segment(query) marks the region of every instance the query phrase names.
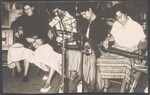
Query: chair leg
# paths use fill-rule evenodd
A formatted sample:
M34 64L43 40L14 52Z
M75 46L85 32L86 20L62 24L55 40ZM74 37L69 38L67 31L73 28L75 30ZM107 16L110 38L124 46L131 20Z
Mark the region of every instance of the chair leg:
M142 73L141 71L138 71L135 76L134 80L131 86L129 93L133 93L134 92L140 78ZM142 63L144 66L147 62L148 61L142 61Z
M15 68L13 68L12 71L12 75L14 78L15 74Z
M104 89L105 94L108 90L109 82L109 80L108 79L104 79L104 84L105 82Z
M133 93L134 92L140 78L141 74L141 72L137 72L137 73L134 80L132 85L131 86L129 93Z
M126 88L126 84L127 84L126 80L123 79L122 82L121 88L120 92L123 93L125 92Z

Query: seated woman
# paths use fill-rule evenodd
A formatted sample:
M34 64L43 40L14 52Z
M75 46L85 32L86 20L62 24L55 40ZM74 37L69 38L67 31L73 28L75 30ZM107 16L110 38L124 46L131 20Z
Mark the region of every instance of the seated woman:
M41 38L44 39L46 34L47 34L47 24L34 10L34 5L31 3L23 3L23 7L24 13L19 17L12 23L11 27L14 33L16 39L15 40L15 44L11 45L8 51L8 66L9 68L13 68L17 67L17 76L20 76L22 71L20 66L19 61L24 60L24 64L25 64L24 68L24 73L23 82L27 82L28 80L27 74L28 72L29 66L29 62L31 58L32 54L32 43L29 43L27 40L27 38L34 38L38 35L40 35Z
M27 74L29 67L29 63L33 63L40 68L45 71L47 71L49 72L47 81L46 82L43 88L41 88L41 92L47 92L50 88L51 87L50 84L52 77L55 71L57 71L60 75L61 73L61 68L60 70L61 60L61 54L59 54L53 50L54 49L50 46L53 44L47 44L51 42L50 39L52 38L49 36L53 35L49 32L48 31L48 20L46 21L42 19L39 15L35 13L33 4L31 3L24 3L23 6L24 10L24 14L15 20L12 24L12 29L13 29L15 33L14 33L17 38L18 39L16 43L9 48L8 53L8 67L11 68L17 67L17 70L20 76L21 70L19 62L19 61L24 60L25 62L25 70L23 80L25 82L29 81L28 80ZM34 50L31 49L34 48Z
M123 5L120 5L118 4L112 7L112 11L116 19L116 20L113 25L109 36L106 39L103 44L105 48L109 48L108 47L109 42L114 42L113 48L114 46L115 48L130 52L138 52L138 50L146 49L147 46L146 35L145 35L141 25L135 21L130 18L132 17L127 16L127 11ZM135 61L131 59L133 58L129 58L115 54L109 53L103 53L101 57L97 60L98 62L99 69L100 73L99 76L101 76L101 78L105 80L105 83L104 92L107 92L107 89L109 84L108 79L123 79L121 90L122 93L125 92L126 87L126 83L129 83L131 80L130 75L131 77L131 64ZM136 62L139 62L137 59ZM100 81L102 82L101 84L104 82Z
M48 73L47 77L46 82L42 88L39 90L44 93L49 91L49 90L51 87L51 81L53 76L56 70L61 76L61 67L62 55L54 51L52 46L49 46L51 45L47 43L43 43L42 39L38 39L38 37L34 43L33 42L34 47L38 48L34 51L32 58L31 56L31 59L33 60L30 60L32 64L33 63L41 69L47 72L48 72ZM29 40L31 40L30 38Z

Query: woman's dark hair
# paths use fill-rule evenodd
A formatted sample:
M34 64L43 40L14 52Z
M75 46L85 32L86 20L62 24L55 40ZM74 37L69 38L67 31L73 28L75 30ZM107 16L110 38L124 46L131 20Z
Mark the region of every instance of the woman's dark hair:
M35 4L33 3L22 3L22 7L24 11L24 7L27 5L31 7L34 7L33 13L34 12L35 13L37 13L37 11L36 9L35 6L36 8Z
M78 7L77 11L80 12L86 11L89 10L90 7L94 13L97 14L98 11L96 10L97 2L80 2L77 7Z
M113 6L110 10L110 11L112 15L112 17L115 17L117 11L119 11L123 13L124 14L128 14L128 12L126 6L122 4L117 4Z
M34 4L32 3L23 3L23 9L24 7L24 6L28 5L32 7L34 7Z

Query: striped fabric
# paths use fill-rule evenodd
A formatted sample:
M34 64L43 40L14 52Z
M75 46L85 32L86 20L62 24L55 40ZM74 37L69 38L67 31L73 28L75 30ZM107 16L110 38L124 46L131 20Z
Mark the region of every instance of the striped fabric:
M128 82L130 81L131 73L132 69L131 71L131 65L133 62L133 60L125 57L114 54L107 53L103 53L101 57L99 59L98 57L97 64L98 73L99 71L100 73L101 78L108 79L124 79Z

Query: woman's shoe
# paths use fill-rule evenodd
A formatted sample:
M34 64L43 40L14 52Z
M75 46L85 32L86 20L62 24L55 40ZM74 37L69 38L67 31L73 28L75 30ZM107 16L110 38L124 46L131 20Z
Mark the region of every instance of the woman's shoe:
M148 93L148 87L146 87L144 91L144 93Z
M23 76L22 81L24 82L28 82L28 76Z
M108 88L104 87L104 90L103 90L105 94L108 90Z
M46 75L41 79L43 80L47 80L48 78L48 76Z
M44 93L48 92L51 87L51 85L46 88L42 88L41 87L40 92Z

